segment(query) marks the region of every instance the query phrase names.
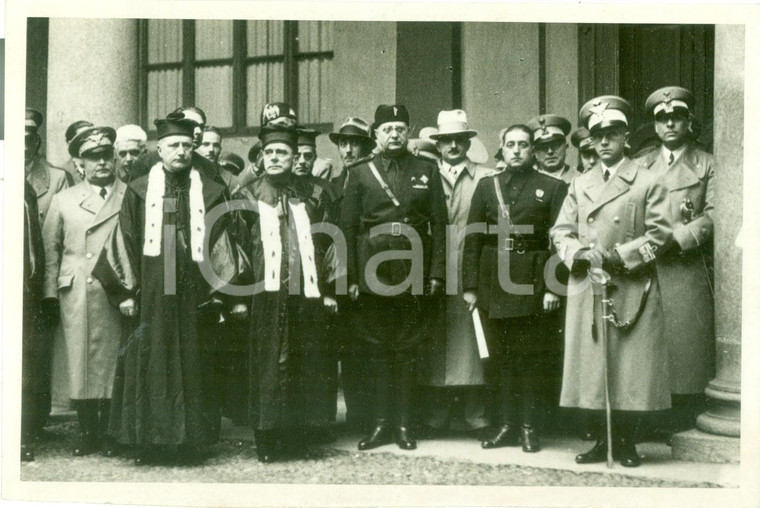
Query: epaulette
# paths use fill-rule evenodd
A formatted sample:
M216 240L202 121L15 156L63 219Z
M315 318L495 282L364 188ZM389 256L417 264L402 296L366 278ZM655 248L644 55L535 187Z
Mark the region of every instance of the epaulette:
M376 154L372 151L370 154L347 165L345 167L346 170L350 169L359 165L367 163L371 161L375 158Z

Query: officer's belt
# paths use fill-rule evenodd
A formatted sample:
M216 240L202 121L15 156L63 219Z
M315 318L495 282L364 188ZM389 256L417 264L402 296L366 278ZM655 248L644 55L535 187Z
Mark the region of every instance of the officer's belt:
M487 237L484 244L490 246L497 248L498 250L527 252L528 251L535 251L548 250L548 241L535 239L498 236L495 235Z
M372 225L364 225L361 234L364 235L368 235L371 228L384 225L391 225L391 231L383 234L388 234L394 236L402 236L401 232L402 226L407 226L413 228L421 236L425 236L429 234L427 223L423 223L418 225L399 222L386 222Z

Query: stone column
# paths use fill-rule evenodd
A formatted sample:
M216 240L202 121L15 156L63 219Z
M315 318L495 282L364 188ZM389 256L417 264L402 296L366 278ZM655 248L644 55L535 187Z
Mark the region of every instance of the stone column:
M61 166L69 159L64 133L69 124L78 120L88 120L97 125L107 125L115 128L128 123L135 123L138 118L138 45L136 20L106 19L77 19L51 18L49 24L48 81L46 131L46 157L53 164ZM68 408L69 402L66 351L59 334L54 343L52 372L53 398L53 413L60 413Z
M49 30L47 133L47 158L54 164L61 165L69 159L64 137L65 129L74 121L85 119L97 125L107 125L115 128L128 123L136 123L138 116L138 51L137 20L124 19L80 19L50 18Z
M715 208L715 310L716 344L716 376L708 385L705 392L709 398L710 409L698 417L696 430L673 436L673 457L685 460L716 462L739 462L739 448L741 392L742 266L742 253L736 242L743 219L741 196L743 187L744 92L745 37L743 25L717 25L715 29L714 145L717 162Z

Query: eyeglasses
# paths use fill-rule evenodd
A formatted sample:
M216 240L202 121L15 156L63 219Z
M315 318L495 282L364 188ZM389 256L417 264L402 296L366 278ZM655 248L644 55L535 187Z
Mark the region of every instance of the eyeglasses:
M408 127L404 126L389 126L382 127L381 131L385 134L390 134L395 131L397 134L402 135L406 134L408 131Z

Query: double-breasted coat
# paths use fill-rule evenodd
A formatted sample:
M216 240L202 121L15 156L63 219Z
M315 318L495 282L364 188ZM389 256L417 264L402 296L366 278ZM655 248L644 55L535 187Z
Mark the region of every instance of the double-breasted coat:
M69 174L65 171L52 165L41 156L37 156L32 162L26 178L33 188L37 197L38 218L41 226L44 221L54 195L64 189L73 185L73 180Z
M609 181L604 181L600 162L573 180L551 235L558 254L571 271L568 286L564 364L561 406L594 409L605 409L604 350L601 335L602 326L600 298L596 298L584 267L573 259L580 250L597 247L610 251L616 250L627 270L614 273L609 292L619 323L626 323L638 316L638 320L627 329L608 326L608 365L611 408L618 410L661 410L670 407L669 373L666 343L663 336L662 301L653 262L667 247L672 235L668 214L668 190L657 181L656 174L643 168L626 158Z
M643 166L660 176L661 183L670 191L670 205L667 210L673 228L674 246L657 260L656 267L661 292L664 317L664 335L669 347L671 392L677 394L702 393L715 374L714 307L711 281L713 223L715 162L713 156L689 144L680 157L669 167L658 150L651 152L640 160ZM693 208L689 211L689 201Z
M479 181L485 177L495 175L495 170L467 160L466 165L455 181L441 170L440 175L448 212L447 243L447 268L446 279L449 290L444 298L437 303L438 316L434 319L432 332L421 353L422 377L424 383L433 386L456 386L481 385L485 383L483 368L478 352L472 317L463 301L463 288L461 275L465 233L472 198Z
M111 305L101 284L91 273L107 239L116 225L126 186L117 178L105 200L85 181L53 196L43 228L43 236L45 251L45 273L44 298L58 298L60 304L62 329L67 352L70 395L71 399L102 399L111 398L118 349L121 338L121 317L119 311Z

